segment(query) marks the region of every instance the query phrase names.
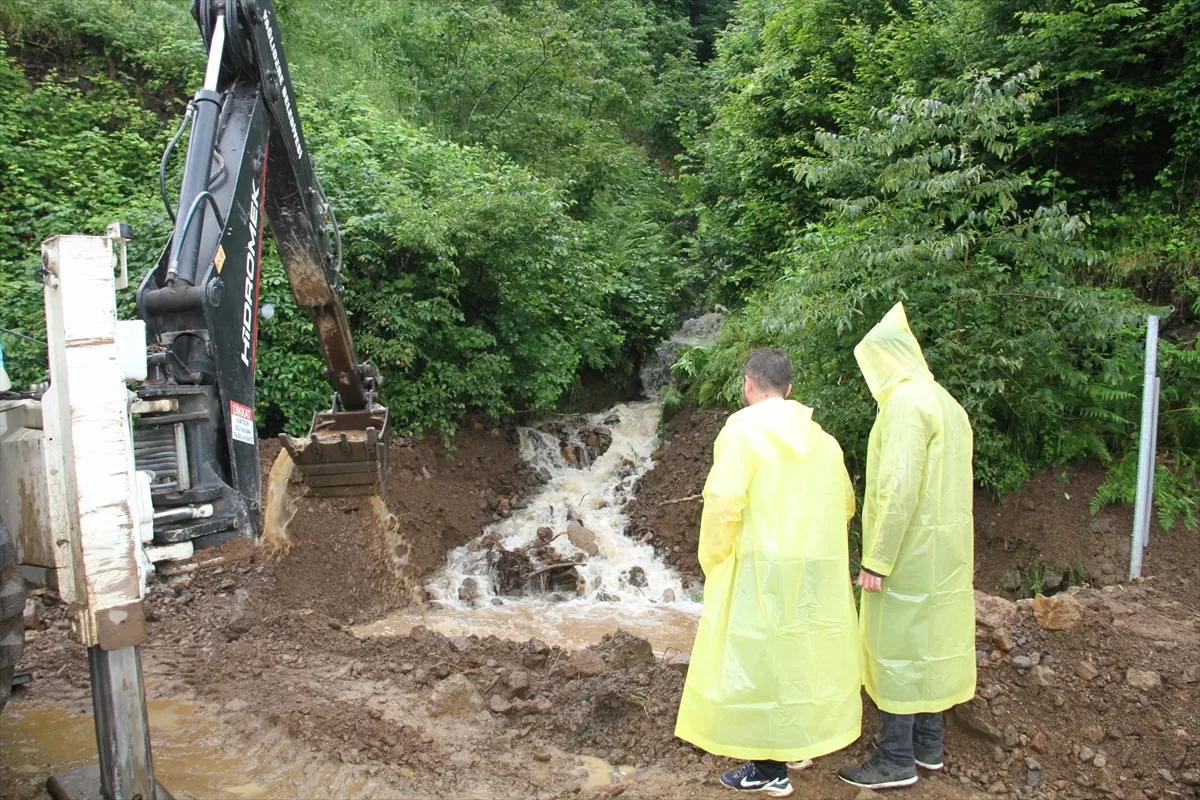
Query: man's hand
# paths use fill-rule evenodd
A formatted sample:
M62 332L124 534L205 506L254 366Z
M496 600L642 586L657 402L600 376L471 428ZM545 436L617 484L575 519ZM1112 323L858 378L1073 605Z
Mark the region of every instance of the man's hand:
M865 570L861 570L856 583L864 590L870 592L878 592L882 590L882 578Z

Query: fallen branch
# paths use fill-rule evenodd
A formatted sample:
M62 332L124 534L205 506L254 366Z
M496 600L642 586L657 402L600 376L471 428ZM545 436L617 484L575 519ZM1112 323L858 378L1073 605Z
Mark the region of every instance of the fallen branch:
M164 577L171 577L185 574L212 567L220 566L245 560L253 555L248 553L242 555L217 557L201 562L189 562L176 567L166 567L156 570L158 574Z
M690 502L701 501L703 500L703 494L695 494L690 496L675 499L662 502L658 505L662 506L678 504Z

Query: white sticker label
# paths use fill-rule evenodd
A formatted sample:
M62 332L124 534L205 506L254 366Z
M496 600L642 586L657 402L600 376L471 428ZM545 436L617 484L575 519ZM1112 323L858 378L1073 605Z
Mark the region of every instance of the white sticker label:
M254 422L253 409L234 401L230 401L232 436L233 440L255 445L256 439L256 433Z

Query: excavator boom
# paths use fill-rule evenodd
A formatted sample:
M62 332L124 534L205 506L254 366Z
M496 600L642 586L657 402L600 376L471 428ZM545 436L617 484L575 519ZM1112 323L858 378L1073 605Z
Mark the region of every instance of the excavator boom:
M137 392L147 410L134 421L137 467L155 473L152 490L156 512L174 509L155 530L155 539L164 543L196 539L210 544L234 534L257 534L262 503L254 394L263 244L267 221L297 306L307 308L333 390L330 408L315 414L307 438L281 437L312 494L359 494L381 492L387 481L388 410L379 403L380 374L372 364L359 361L342 300L341 244L335 216L317 178L298 117L280 31L272 0L193 0L192 10L210 54L204 84L190 104L183 125L192 124L176 214L164 190L168 151L161 172L164 198L176 224L160 260L138 287L138 309L150 335L149 376Z

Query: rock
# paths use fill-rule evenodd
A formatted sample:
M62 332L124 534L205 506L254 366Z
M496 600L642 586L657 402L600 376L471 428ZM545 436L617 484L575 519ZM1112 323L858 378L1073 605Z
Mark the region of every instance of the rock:
M1009 629L1019 620L1019 612L1016 604L1003 598L992 595L976 590L974 594L976 621L977 625L985 627L992 630Z
M990 785L987 792L991 795L1003 795L1007 793L1006 787L1003 781L997 780Z
M1159 770L1158 769L1158 774L1162 780L1169 784L1173 784L1175 782L1175 778L1173 774L1170 770L1164 768Z
M671 603L675 602L676 598L675 591L671 588L667 588L664 592L661 601L665 603Z
M497 714L507 714L512 710L513 706L512 704L504 700L499 694L493 695L489 703L489 707L491 711Z
M874 800L882 795L872 790L863 788L859 791L854 800Z
M543 763L548 763L552 757L550 752L546 751L547 752L539 752L534 755L534 760Z
M630 636L621 638L611 652L611 665L619 669L628 669L634 667L647 665L655 663L656 659L651 646L646 639Z
M1012 749L1020 745L1021 735L1018 729L1014 725L1010 725L1005 728L1003 735L1005 747Z
M466 770L472 767L477 761L476 757L467 750L459 750L450 756L448 760L450 765L460 770Z
M469 636L454 636L449 639L451 646L459 652L465 652L471 649L472 645L472 642Z
M458 598L461 602L474 603L478 598L478 583L476 579L472 577L464 579L458 591Z
M1079 758L1081 762L1092 762L1096 757L1098 753L1090 747L1084 746L1080 749Z
M690 654L686 653L676 653L666 660L667 667L676 671L685 676L687 674L690 663Z
M1032 791L1040 785L1042 780L1042 774L1039 769L1027 768L1026 784L1027 788Z
M537 529L536 534L538 541L544 543L548 542L555 536L552 528L546 526L542 526Z
M1066 576L1063 570L1055 569L1049 569L1043 575L1043 585L1046 590L1057 592L1063 585Z
M514 697L524 697L529 691L531 683L528 674L519 670L514 670L507 675L505 682L510 691Z
M954 714L958 721L969 731L989 741L998 742L1003 741L1003 735L996 725L991 721L991 713L985 701L980 698L974 698L967 703L954 707Z
M1195 787L1200 786L1200 773L1193 771L1186 771L1179 774L1179 781L1187 786Z
M42 613L41 612L40 603L34 598L27 598L25 602L23 613L24 629L28 631L39 630Z
M1031 682L1036 686L1043 687L1053 686L1054 672L1047 667L1038 665L1033 667L1030 673Z
M228 642L233 642L240 638L251 630L257 621L252 617L244 612L234 617L226 627L223 634Z
M1182 680L1185 684L1194 684L1200 681L1200 666L1192 666L1188 667L1183 671Z
M1023 587L1023 580L1019 571L1015 570L1008 570L1002 574L998 582L998 586L1002 591L1011 592L1017 592Z
M572 521L568 527L566 532L568 537L572 544L589 555L595 557L599 552L599 548L596 542L596 534L585 527L577 521Z
M1030 657L1022 655L1012 657L1011 662L1013 666L1019 669L1028 670L1035 666L1034 661Z
M249 704L247 701L240 699L234 699L225 704L223 708L224 711L232 713L239 713L249 709Z
M577 652L571 656L569 664L570 673L577 677L592 677L600 675L607 671L607 666L602 658L594 650L586 649Z
M1015 647L1015 643L1011 635L1007 629L1001 628L993 632L992 637L992 641L996 648L1001 651L1007 653Z
M1035 618L1042 629L1062 631L1071 630L1078 626L1083 618L1084 608L1081 602L1071 595L1056 595L1048 597L1039 594L1034 599L1033 607Z
M438 683L435 687L427 703L427 711L432 717L451 716L474 716L483 710L485 705L482 698L471 681L461 674L454 674Z
M1084 681L1089 681L1093 680L1100 675L1100 670L1087 660L1079 663L1076 670L1076 675Z
M634 566L623 577L629 585L638 588L646 588L648 584L644 569L638 566Z
M1142 670L1130 668L1126 673L1126 681L1132 687L1144 691L1154 691L1162 688L1162 682L1161 677L1156 671L1150 670Z
M1097 754L1093 760L1094 766L1098 768L1103 768L1107 766L1108 762L1106 756L1103 754Z

